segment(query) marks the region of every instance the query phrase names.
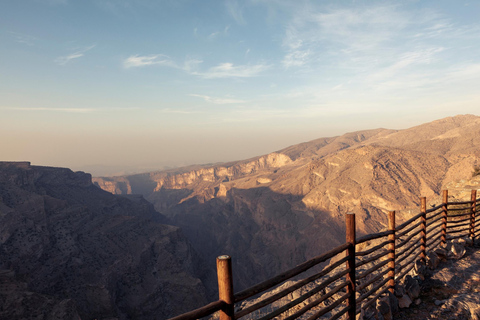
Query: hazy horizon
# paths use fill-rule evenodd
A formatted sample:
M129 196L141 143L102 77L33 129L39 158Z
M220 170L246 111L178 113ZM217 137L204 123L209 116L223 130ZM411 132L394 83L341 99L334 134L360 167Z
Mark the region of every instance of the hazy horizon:
M402 129L449 116L478 113L480 69L479 21L480 3L439 1L409 2L357 1L343 2L232 0L205 2L194 1L112 0L26 0L0 3L0 65L2 71L0 97L0 161L29 161L36 165L60 166L85 171L99 171L94 175L139 172L179 166L240 160L275 151L298 143L360 130L377 128Z

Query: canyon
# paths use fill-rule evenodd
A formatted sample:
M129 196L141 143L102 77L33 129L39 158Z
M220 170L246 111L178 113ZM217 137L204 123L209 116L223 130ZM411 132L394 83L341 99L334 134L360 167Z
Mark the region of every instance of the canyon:
M0 162L0 319L129 319L133 318L152 319L164 318L186 311L185 305L198 306L207 301L205 288L199 277L205 277L202 263L179 228L164 223L167 219L155 211L151 205L139 196L115 196L101 190L92 184L91 175L81 172L73 172L69 169L32 166L28 163ZM177 302L184 301L185 306Z
M336 137L322 138L296 145L265 155L242 161L205 166L194 166L164 171L126 176L94 178L94 183L101 188L114 194L141 194L175 225L181 228L196 250L210 268L214 269L215 257L222 254L232 255L235 273L234 288L240 290L261 281L342 243L345 237L344 213L355 212L357 217L357 231L359 235L379 231L387 227L386 211L396 210L399 222L406 219L419 204L419 196L426 196L431 203L438 203L441 190L457 181L470 178L474 167L480 160L480 116L461 115L435 121L404 130L378 129L355 132Z
M430 205L439 204L441 189L450 188L452 197L465 198L466 188L479 188L480 179L471 179L474 168L480 164L480 116L462 115L435 121L404 130L377 129L354 132L335 137L322 138L288 147L265 155L235 162L193 166L126 176L92 178L90 174L63 168L35 166L27 162L0 162L0 303L0 318L19 319L34 315L41 319L166 319L216 299L215 258L223 253L232 256L235 292L264 280L343 243L345 238L344 214L354 212L357 218L357 236L386 229L388 211L396 210L399 223L417 212L421 196L426 196Z

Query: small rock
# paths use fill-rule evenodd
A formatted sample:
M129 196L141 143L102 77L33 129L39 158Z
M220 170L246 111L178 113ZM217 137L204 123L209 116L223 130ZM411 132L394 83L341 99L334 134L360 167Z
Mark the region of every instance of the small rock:
M459 259L463 257L466 251L465 247L459 244L455 243L453 243L451 247L451 251L453 254L453 258L458 260Z
M443 304L443 301L437 300L435 300L434 303L436 306L441 306L439 305Z
M392 315L389 303L389 297L387 296L386 296L379 298L377 301L377 309L380 314L382 314L385 320L390 320L392 319Z
M447 255L448 255L447 251L443 248L436 248L436 249L432 251L437 254L439 258L443 261L447 260Z
M440 262L439 256L434 252L430 251L427 255L427 265L430 269L434 270L433 269L437 268L437 267Z
M399 309L400 308L407 308L411 305L412 301L408 295L406 294L401 297L398 298Z
M393 294L389 292L389 294L388 292L390 307L392 315L393 314L397 313L399 310L398 301L397 297Z
M421 260L419 259L415 261L415 263L414 267L416 275L422 280L426 279L425 278L424 276L425 276L427 269L424 262Z
M398 283L395 283L394 292L395 296L398 298L402 297L406 292L405 293L405 288L402 284Z
M468 246L473 246L473 240L470 238L465 238L466 244Z
M418 281L413 278L409 275L407 275L404 280L405 290L412 300L418 298L418 297L420 293L420 287Z
M417 306L421 304L421 302L422 302L420 298L417 298L414 302L416 306L417 304Z

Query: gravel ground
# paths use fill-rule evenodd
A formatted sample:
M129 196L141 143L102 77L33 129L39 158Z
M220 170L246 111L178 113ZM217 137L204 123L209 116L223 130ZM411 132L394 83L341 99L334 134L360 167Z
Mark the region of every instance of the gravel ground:
M398 313L394 315L394 320L431 319L462 320L469 319L480 320L480 242L476 242L474 247L467 247L466 254L458 260L450 260L440 263L436 270L430 271L425 280L420 283L421 289L420 300L415 301L408 309L401 309Z

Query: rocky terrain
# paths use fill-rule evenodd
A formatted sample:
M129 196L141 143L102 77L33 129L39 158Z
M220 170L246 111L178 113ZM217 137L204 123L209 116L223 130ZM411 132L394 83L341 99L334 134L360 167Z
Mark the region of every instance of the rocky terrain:
M479 273L480 257L480 242L476 240L473 247L467 246L456 259L442 259L435 270L428 270L425 281L420 281L418 298L408 307L395 314L393 318L397 320L420 319L442 319L455 320L480 319L480 277Z
M94 178L94 183L103 189L115 194L141 194L175 225L181 227L198 252L213 270L215 257L221 254L230 254L233 258L236 291L261 281L344 242L344 213L353 211L357 215L357 234L376 232L386 227L386 211L397 210L397 218L400 222L411 214L410 209L419 205L419 196L425 196L432 201L438 198L443 188L454 185L456 181L471 177L474 166L480 162L480 116L464 115L439 120L405 130L378 129L349 133L342 136L319 139L286 148L270 154L246 160L209 166L200 166L111 178Z
M89 174L74 172L68 169L32 166L28 163L0 162L0 319L163 319L186 311L207 302L206 290L202 280L209 278L202 263L179 228L164 224L168 220L153 209L152 205L139 196L115 196L100 189L93 185Z

